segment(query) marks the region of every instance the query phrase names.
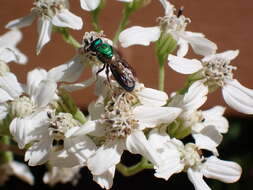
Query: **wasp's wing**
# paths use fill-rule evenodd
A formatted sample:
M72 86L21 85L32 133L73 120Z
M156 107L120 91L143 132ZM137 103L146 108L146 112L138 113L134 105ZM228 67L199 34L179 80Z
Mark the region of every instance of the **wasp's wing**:
M136 82L134 70L132 68L125 60L119 57L118 57L109 63L110 69L113 75L116 80L120 85L123 88L127 91L131 91L134 89L135 85L135 80Z

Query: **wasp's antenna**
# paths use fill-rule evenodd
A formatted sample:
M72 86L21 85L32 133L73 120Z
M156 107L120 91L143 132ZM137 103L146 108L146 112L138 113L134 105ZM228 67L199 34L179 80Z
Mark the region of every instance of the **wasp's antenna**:
M182 5L178 11L177 17L179 17L183 14L184 8Z

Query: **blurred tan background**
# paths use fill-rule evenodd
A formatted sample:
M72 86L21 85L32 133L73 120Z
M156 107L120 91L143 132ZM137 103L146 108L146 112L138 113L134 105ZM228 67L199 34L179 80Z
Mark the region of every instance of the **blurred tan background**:
M177 9L181 6L185 7L184 16L191 18L192 23L188 25L187 30L191 31L204 33L208 38L216 43L219 47L218 51L220 52L231 49L240 49L239 57L231 63L239 68L234 75L241 83L250 88L253 88L253 65L252 61L253 57L253 53L252 49L253 43L253 27L252 23L253 17L253 0L171 0L171 3L175 4ZM32 69L38 67L49 69L54 66L61 64L71 59L75 55L75 50L69 45L64 42L59 34L53 34L50 43L46 45L39 56L35 56L35 47L38 39L35 22L33 25L22 29L24 35L23 40L19 45L20 50L28 56L29 61L27 66L18 65L13 63L11 66L12 71L18 75L20 81L25 82L27 72ZM157 64L154 52L154 45L148 47L140 46L136 46L125 49L121 49L122 54L135 69L139 80L149 87L157 88ZM10 20L27 15L32 7L33 0L0 0L1 9L0 14L0 36L7 31L4 27ZM121 15L123 4L115 0L107 0L107 4L101 15L101 26L108 38L112 38L117 28ZM150 4L132 15L130 24L128 26L138 25L143 26L152 26L157 25L156 18L164 14L163 8L157 0L153 0ZM82 17L85 25L81 31L70 31L80 42L84 32L92 30L90 15L89 13L81 9L79 0L70 0L71 7L71 11L77 15ZM171 70L166 65L166 91L169 93L182 87L184 82L185 77ZM73 93L77 104L85 109L90 101L96 98L93 94L93 87ZM225 105L220 90L210 95L209 94L208 104L203 107L208 108L214 105ZM226 114L239 117L239 113L228 108ZM88 70L83 74L82 79L88 78Z

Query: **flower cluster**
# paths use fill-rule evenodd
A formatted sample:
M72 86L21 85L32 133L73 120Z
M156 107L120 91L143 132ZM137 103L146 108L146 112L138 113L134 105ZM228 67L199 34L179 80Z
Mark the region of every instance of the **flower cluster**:
M253 91L241 85L233 76L233 72L236 68L229 63L238 56L240 50L232 50L218 53L216 44L207 39L204 34L186 31L187 26L192 21L183 15L183 8L177 12L173 5L166 0L159 0L165 11L164 16L157 18L158 26L152 27L146 27L134 26L124 30L126 16L151 2L146 0L121 0L125 5L125 16L119 29L119 33L113 41L105 37L102 31L85 32L81 45L75 41L66 28L75 29L82 29L82 19L69 11L69 0L35 0L30 15L9 22L6 27L12 30L0 37L0 122L1 146L7 147L11 145L10 140L14 141L20 149L24 150L24 159L30 167L45 164L49 167L42 180L50 185L72 181L77 182L80 168L87 167L91 171L94 180L103 188L108 189L112 187L116 169L124 175L132 175L145 169L155 169L154 176L167 180L174 174L185 171L196 190L206 190L210 189L203 179L203 176L219 180L226 183L236 182L241 176L241 167L236 163L219 159L218 147L222 141L223 135L228 132L229 125L228 120L224 117L225 107L217 106L204 111L200 108L207 100L208 94L220 88L227 104L238 111L247 114L253 114ZM77 47L77 52L69 62L47 70L40 68L35 68L27 74L26 84L21 84L14 73L9 68L7 63L12 62L23 64L27 62L27 57L14 46L21 40L22 35L18 28L30 25L37 16L39 37L36 50L37 54L41 51L43 46L50 41L51 33L55 31L63 35L66 41ZM189 76L185 87L168 95L163 89L164 78L160 77L159 90L147 87L136 78L134 70L121 55L116 48L118 39L122 47L126 47L137 44L147 46L152 42L156 42L156 53L160 66L164 67L164 63L168 62L169 67L178 72ZM3 151L7 159L0 166L3 171L2 183L11 175L15 175L33 185L33 176L29 171L28 167L14 161L9 151ZM90 103L88 107L88 115L84 115L71 98L71 92L78 90L83 90L94 83L96 100ZM135 165L135 170L129 170L127 166L121 163L121 156L125 150L142 156L141 161ZM80 0L81 7L92 14L98 14L102 8L103 0ZM76 82L85 70L92 70L92 77L82 82ZM190 46L197 55L204 56L201 60L186 58ZM193 137L191 141L182 141L189 136ZM177 49L176 55L171 54Z

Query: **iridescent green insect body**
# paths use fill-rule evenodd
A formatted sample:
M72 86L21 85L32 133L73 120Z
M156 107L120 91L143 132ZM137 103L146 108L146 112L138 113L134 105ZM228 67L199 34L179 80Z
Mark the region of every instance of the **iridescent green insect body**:
M93 54L97 56L97 57L104 65L97 73L97 74L105 69L106 69L106 72L108 80L110 83L109 76L109 67L114 77L121 87L127 91L133 91L133 90L135 86L135 79L134 72L130 65L118 54L117 50L112 47L112 46L108 44L103 42L102 39L98 38L96 40L92 41L87 49L87 51L92 52Z

